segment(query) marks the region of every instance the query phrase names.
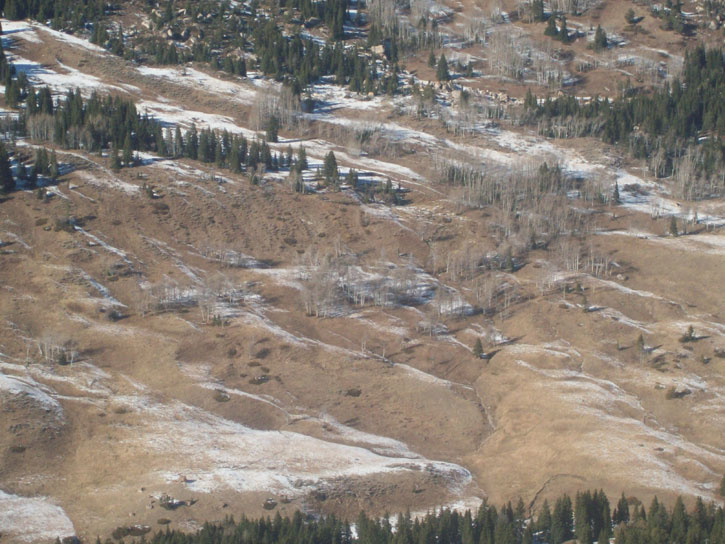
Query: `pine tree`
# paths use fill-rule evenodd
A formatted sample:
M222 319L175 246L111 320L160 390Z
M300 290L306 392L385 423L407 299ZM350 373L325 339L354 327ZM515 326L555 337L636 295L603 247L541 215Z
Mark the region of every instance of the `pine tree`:
M35 168L40 175L44 175L48 174L49 165L48 160L47 152L45 148L40 148L36 150L35 161Z
M547 542L550 540L551 536L552 520L552 516L548 501L545 499L538 517L536 525L536 530L543 533L543 540Z
M26 3L24 0L8 0L5 2L4 11L5 17L12 20L20 20L26 18L26 11L25 7Z
M20 161L19 160L17 165L16 172L16 176L18 180L20 180L25 181L27 177L27 171L26 167L24 163Z
M556 25L555 17L552 15L547 22L547 26L544 32L545 36L556 37L558 32Z
M571 499L566 494L557 500L552 518L551 540L553 544L560 544L566 540L569 540L573 535L573 515Z
M323 175L325 179L326 183L335 183L338 181L339 175L336 158L333 151L330 151L326 156L324 162L323 171Z
M670 534L671 541L676 543L685 542L687 536L688 526L688 515L685 509L684 503L681 497L678 497L675 504L672 514L672 518Z
M267 142L271 142L276 143L278 139L279 121L277 117L273 115L269 119L267 123L266 132L266 138Z
M130 133L127 133L125 137L123 148L123 162L125 167L130 167L133 159L131 138Z
M613 515L613 521L615 525L622 523L628 523L630 518L629 513L629 507L628 502L623 492L622 495L618 502Z
M110 166L113 171L118 172L121 168L121 161L117 147L112 147L110 155L111 155L111 164Z
M568 31L566 17L561 17L561 28L558 34L558 39L563 43L569 43L570 39Z
M436 58L434 53L433 50L431 50L429 55L428 62L428 66L432 68L434 68L436 65Z
M670 235L671 235L675 237L679 236L678 226L677 223L676 216L672 214L670 222L669 231Z
M473 348L473 353L475 357L480 358L483 354L483 347L480 338L477 338Z
M231 150L229 156L229 167L231 171L237 173L241 172L241 162L239 147L236 142L232 144Z
M297 151L297 167L298 171L302 172L304 170L308 169L308 164L306 151L304 147L300 146Z
M615 184L612 198L614 203L619 204L621 203L620 194L618 184L615 180Z
M0 142L0 191L4 193L9 193L15 189L15 181L13 177L8 153L3 142Z
M31 167L30 172L28 178L28 185L31 189L36 187L37 186L38 178L38 173L36 168L35 165Z
M188 158L195 160L198 158L199 142L197 130L194 123L189 130L188 135L186 139L187 144L186 146L186 150Z
M645 351L645 341L641 332L637 339L636 345L638 353L644 353Z
M607 47L608 43L606 32L602 29L600 25L598 25L595 34L593 46L595 51L599 52Z
M447 60L442 53L437 65L436 76L438 81L449 81L450 77Z
M60 171L55 150L51 152L50 162L49 173L50 178L54 181L59 177Z

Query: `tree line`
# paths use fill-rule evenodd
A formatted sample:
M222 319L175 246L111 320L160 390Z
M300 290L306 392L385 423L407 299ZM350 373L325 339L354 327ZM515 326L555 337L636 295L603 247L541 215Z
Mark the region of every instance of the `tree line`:
M689 512L680 497L671 510L655 497L647 510L636 498L621 497L610 515L608 499L602 491L577 493L574 501L566 494L556 500L553 512L545 500L536 517L528 516L522 499L514 508L510 502L498 509L484 501L478 510L461 513L445 509L412 519L410 513L400 514L395 518L371 518L362 511L353 524L333 516L316 518L297 512L291 517L283 517L278 513L272 518L251 519L244 517L237 523L230 516L219 522L207 523L194 534L169 529L143 536L142 542L152 544L432 544L557 544L576 538L580 544L609 543L612 536L617 544L694 544L698 543L725 544L725 515L721 506L706 504L699 498Z
M0 9L8 19L19 20L30 18L45 24L49 20L53 29L60 30L75 30L83 28L86 24L103 19L112 8L106 0L0 0Z

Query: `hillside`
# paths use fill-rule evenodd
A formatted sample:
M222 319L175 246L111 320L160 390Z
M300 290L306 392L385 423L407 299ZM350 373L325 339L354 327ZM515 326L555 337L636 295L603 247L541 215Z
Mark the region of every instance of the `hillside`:
M650 147L640 157L627 142L608 142L594 129L566 139L546 133L553 126L584 126L583 116L534 112L546 96L617 99L628 78L644 97L675 82L686 54L700 44L722 46L721 20L694 5L681 6L685 35L668 29L642 5L633 6L646 19L629 25L622 15L632 3L616 0L582 8L565 21L583 34L567 45L544 36L547 21L528 22L523 5L414 2L395 14L396 20L436 20L432 55L450 62L451 81L428 85L438 69L427 64L430 48L400 47L396 63L387 49L401 37L384 32L385 4L327 6L318 24L310 25L305 6L213 2L208 14L190 15L181 2L165 3L119 2L81 28L60 28L28 18L2 19L2 47L16 74L7 78L2 124L15 187L0 198L0 413L0 530L3 542L43 541L74 534L85 541L131 526L193 530L229 515L334 514L347 519L410 510L414 515L437 507L474 508L485 498L497 505L522 498L529 516L562 494L589 488L673 504L677 495L723 504L718 489L725 470L725 256L722 141L718 110L697 125L698 135L679 140L638 127ZM319 47L343 27L330 53L353 63L345 77L310 60L315 79L268 51L250 17L277 17L286 37L298 26ZM586 46L597 23L624 42L596 51ZM371 65L379 68L369 91L349 88ZM504 71L546 52L548 60L523 63L519 77ZM35 185L27 172L45 160ZM381 44L366 43L378 24ZM527 90L542 100L526 106Z

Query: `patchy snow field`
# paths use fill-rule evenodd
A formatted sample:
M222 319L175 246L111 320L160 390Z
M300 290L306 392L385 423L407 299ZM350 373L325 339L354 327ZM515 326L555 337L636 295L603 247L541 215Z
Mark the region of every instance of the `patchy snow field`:
M42 497L27 498L6 493L0 490L0 529L3 537L8 537L20 542L36 542L53 540L58 537L62 538L75 535L74 526L62 508L53 504L49 499Z

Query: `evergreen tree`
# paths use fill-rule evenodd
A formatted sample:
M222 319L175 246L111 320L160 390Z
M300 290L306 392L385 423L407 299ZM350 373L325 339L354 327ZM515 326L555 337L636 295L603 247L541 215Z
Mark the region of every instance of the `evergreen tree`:
M0 190L4 193L9 193L15 189L15 181L13 177L8 153L4 143L0 141Z
M37 186L38 178L38 173L36 167L35 166L31 167L30 172L28 178L28 185L31 189L36 187Z
M613 521L615 525L622 523L628 523L630 518L629 513L629 507L628 502L623 492L622 495L618 502L613 514Z
M429 55L428 62L428 66L432 68L434 68L436 65L436 58L433 50L431 50Z
M49 170L49 174L50 178L54 181L59 177L60 171L55 150L54 149L51 153Z
M573 535L573 512L571 500L566 494L557 500L552 518L551 540L553 544L560 544L565 541L570 539Z
M618 184L615 180L615 185L614 187L612 199L614 203L619 204L621 203L620 194Z
M598 52L606 48L608 44L607 36L605 31L598 24L595 34L593 45L594 50Z
M45 148L40 148L36 150L35 159L35 168L39 174L43 175L47 175L49 171L49 165L47 152Z
M640 333L637 339L636 345L638 353L644 353L645 351L645 341L642 334Z
M679 234L676 216L672 215L670 220L669 231L670 235L674 236L675 237L679 236Z
M300 146L297 151L297 167L298 171L302 172L304 170L308 169L308 164L306 151L304 147Z
M113 147L110 154L111 156L111 164L110 166L113 171L118 172L121 168L121 160L117 148Z
M133 157L133 153L130 133L127 133L124 140L123 149L123 162L125 167L129 167L132 165Z
M266 132L266 141L276 143L278 140L279 120L276 116L272 115L269 119L267 123Z
M339 174L337 165L336 158L333 151L330 151L326 156L324 162L323 171L323 175L325 180L327 184L333 183L337 183L339 178Z
M4 6L4 13L6 18L13 20L20 20L26 18L26 4L25 0L6 0Z
M475 357L480 358L483 354L483 347L480 338L477 338L473 348L473 353Z
M559 34L556 25L555 17L552 15L547 22L547 26L544 32L545 35L551 37L555 37Z
M566 17L561 17L561 27L558 34L558 38L561 42L566 44L570 42L569 32L568 31Z
M537 520L536 527L537 531L542 532L543 540L547 542L551 539L552 520L552 516L548 500L545 499L540 512Z
M678 544L685 544L688 530L688 516L682 498L678 496L672 514L671 528L670 533L671 542Z
M441 54L440 58L437 65L436 76L438 81L449 81L450 77L447 60L443 54Z
M180 127L177 125L175 129L174 137L173 142L174 142L173 153L174 157L181 157L184 153L184 144Z
M187 157L193 160L197 160L198 156L199 146L199 140L197 130L193 123L186 139L187 144L186 147Z

